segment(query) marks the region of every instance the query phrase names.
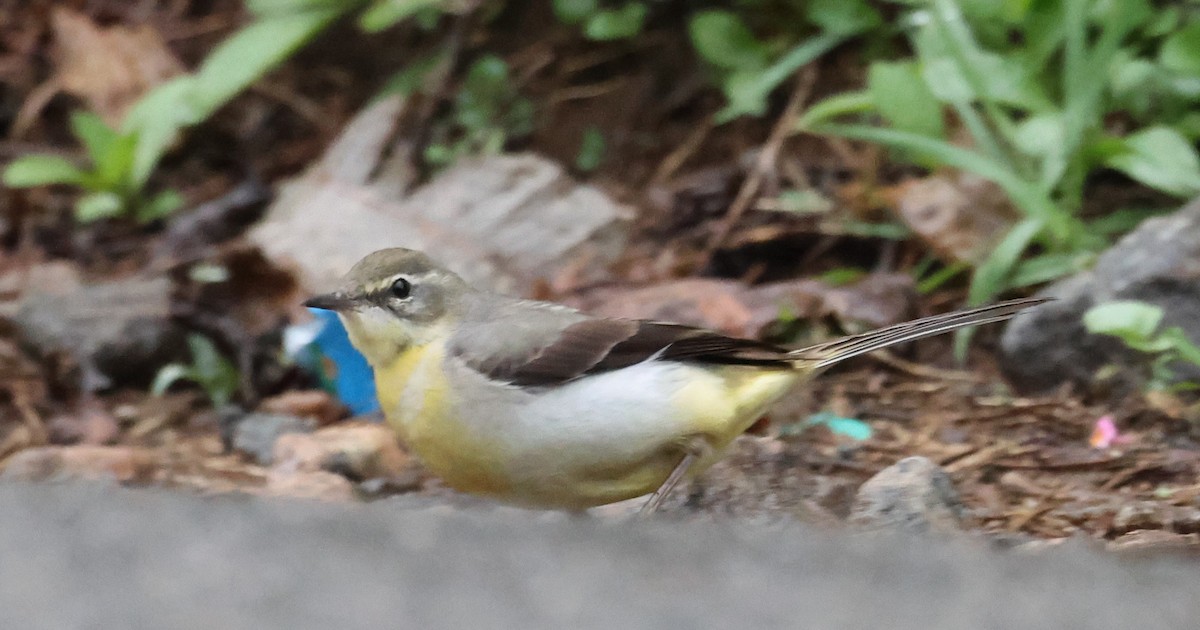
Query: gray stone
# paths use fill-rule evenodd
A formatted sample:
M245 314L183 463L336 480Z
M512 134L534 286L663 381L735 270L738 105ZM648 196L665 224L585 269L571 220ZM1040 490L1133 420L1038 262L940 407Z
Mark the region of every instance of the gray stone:
M259 465L268 466L272 464L275 445L280 436L291 433L309 433L315 430L317 425L315 420L288 415L269 413L250 413L233 420L232 436L230 441L233 450L248 455Z
M1004 370L1017 387L1025 391L1045 391L1066 382L1089 385L1098 369L1110 364L1133 366L1147 363L1148 356L1126 349L1117 339L1087 333L1082 323L1083 314L1094 305L1116 300L1139 300L1159 306L1164 310L1163 327L1180 326L1192 340L1200 342L1200 202L1199 198L1169 216L1147 220L1099 257L1093 269L1055 283L1038 293L1058 300L1042 305L1013 319L1008 325L1001 340ZM1200 379L1200 367L1181 364L1176 371L1180 378Z
M406 105L401 96L377 101L350 122L322 159L301 177L284 185L262 221L248 236L273 260L285 261L298 271L302 284L314 290L330 289L355 261L375 250L399 246L426 251L472 282L513 293L526 293L537 279L550 279L587 261L587 269L600 269L623 250L631 214L596 188L574 182L556 163L532 154L488 156L460 162L411 191L411 173L387 166L394 153L387 142Z
M148 383L163 364L185 358L182 331L171 320L171 283L166 277L134 278L85 286L77 290L61 294L41 293L34 290L25 297L13 319L22 342L40 356L69 355L85 369L85 387L92 389L114 385Z
M926 457L908 457L879 472L860 487L850 513L850 522L867 529L878 530L894 530L922 533L929 532L950 533L959 531L964 509L948 474Z

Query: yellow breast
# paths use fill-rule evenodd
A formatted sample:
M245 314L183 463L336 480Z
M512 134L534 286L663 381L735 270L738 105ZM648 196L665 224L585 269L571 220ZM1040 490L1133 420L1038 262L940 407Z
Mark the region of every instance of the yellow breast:
M421 460L426 467L450 486L463 492L494 495L502 494L509 488L497 442L465 422L455 402L452 385L447 381L443 367L445 348L443 341L437 341L407 349L389 364L375 368L377 394L386 419L405 443Z

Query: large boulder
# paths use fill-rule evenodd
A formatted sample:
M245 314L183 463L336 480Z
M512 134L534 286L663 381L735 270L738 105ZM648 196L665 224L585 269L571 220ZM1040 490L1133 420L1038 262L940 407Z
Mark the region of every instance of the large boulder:
M1094 305L1116 300L1138 300L1161 307L1164 312L1163 327L1179 326L1194 341L1200 342L1200 199L1196 199L1171 215L1147 220L1100 256L1092 270L1056 282L1038 294L1058 298L1012 320L1004 332L1001 343L1005 371L1016 386L1025 391L1045 391L1068 381L1086 385L1092 381L1097 370L1108 364L1136 366L1148 362L1148 357L1129 349L1113 338L1087 333L1082 322L1083 314ZM1176 371L1179 378L1200 379L1200 368L1181 364Z

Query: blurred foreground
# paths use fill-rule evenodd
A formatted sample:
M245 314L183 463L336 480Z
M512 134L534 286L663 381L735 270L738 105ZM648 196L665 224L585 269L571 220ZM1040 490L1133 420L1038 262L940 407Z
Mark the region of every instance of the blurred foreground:
M535 628L882 627L900 630L999 628L1195 628L1200 606L1194 595L1200 568L1165 559L1128 561L1072 545L1029 556L997 553L966 545L932 545L921 539L835 535L792 525L769 528L744 524L641 522L620 523L501 509L488 513L403 497L367 505L340 505L129 490L103 485L73 483L58 485L0 484L0 628L435 628L504 627Z

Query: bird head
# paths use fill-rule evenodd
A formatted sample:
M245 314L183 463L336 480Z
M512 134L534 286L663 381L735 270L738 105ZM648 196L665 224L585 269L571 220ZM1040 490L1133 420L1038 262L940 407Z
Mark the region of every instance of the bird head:
M441 267L420 251L392 247L371 253L352 267L335 291L310 298L305 302L307 306L336 312L346 328L351 341L373 366L387 365L410 346L427 344L456 316L463 298L470 290L467 284L457 275Z

